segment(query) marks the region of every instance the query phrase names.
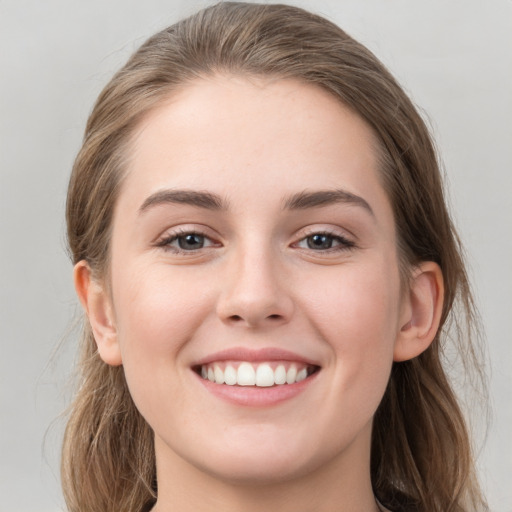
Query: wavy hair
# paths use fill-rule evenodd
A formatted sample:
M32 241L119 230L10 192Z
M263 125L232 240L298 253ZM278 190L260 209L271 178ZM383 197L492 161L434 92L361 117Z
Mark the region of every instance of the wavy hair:
M290 78L317 85L359 114L372 128L379 143L381 180L391 202L397 231L402 276L420 261L434 261L442 268L445 288L445 298L440 329L430 347L415 359L394 364L387 390L374 418L371 453L371 478L376 497L391 510L414 510L418 512L469 512L488 510L477 483L468 428L443 365L445 352L453 346L464 362L464 369L478 381L482 378L477 319L464 264L461 245L447 211L438 159L428 128L407 95L379 60L366 48L328 20L296 7L225 2L209 7L153 36L142 45L102 91L87 122L83 145L74 164L67 197L67 224L70 255L74 263L86 260L97 278L108 279L112 215L124 171L132 133L144 115L190 81L218 74ZM110 367L100 359L88 321L84 317L78 388L67 423L62 456L62 481L67 506L71 512L138 512L155 502L157 490L153 433L130 398L122 367Z

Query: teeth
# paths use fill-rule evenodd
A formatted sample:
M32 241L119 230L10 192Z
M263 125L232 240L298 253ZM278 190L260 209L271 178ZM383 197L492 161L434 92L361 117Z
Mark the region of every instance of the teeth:
M220 369L218 365L215 365L214 368L214 372L215 382L218 384L223 384L225 379L224 374L224 372Z
M297 370L295 366L291 366L288 370L286 376L286 381L289 385L290 384L294 383L297 375Z
M256 385L260 387L269 387L274 385L274 372L271 367L267 364L261 364L257 366L256 377Z
M309 376L308 367L301 365L298 370L297 365L293 364L286 368L285 364L266 363L254 364L247 362L236 363L220 363L210 364L201 366L200 371L202 378L218 384L246 386L269 387L276 385L292 384L303 380Z
M240 364L237 374L237 384L241 386L254 386L256 383L256 375L254 369L251 364L245 362Z
M274 378L275 384L280 385L285 384L286 382L286 378L287 374L284 365L279 365L276 369L274 373Z
M306 368L302 368L297 374L296 378L296 382L299 382L303 380L307 377L307 370Z
M224 375L224 380L226 384L231 385L235 385L237 382L237 370L236 370L230 365L229 365L225 368Z

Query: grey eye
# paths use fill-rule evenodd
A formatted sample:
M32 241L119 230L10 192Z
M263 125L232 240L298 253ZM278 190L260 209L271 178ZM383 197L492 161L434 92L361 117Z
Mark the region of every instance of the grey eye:
M333 244L333 236L324 234L315 234L307 237L307 245L309 249L319 249L323 250L332 248Z
M324 252L326 253L343 251L352 249L355 245L351 240L347 239L343 236L326 232L317 232L304 237L293 246L317 252Z
M202 235L194 233L183 235L177 237L177 240L179 248L185 250L195 250L203 248L205 244L205 237Z

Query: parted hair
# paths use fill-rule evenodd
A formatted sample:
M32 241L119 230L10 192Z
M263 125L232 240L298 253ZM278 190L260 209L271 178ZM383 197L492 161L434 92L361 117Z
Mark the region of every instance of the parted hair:
M207 8L154 35L141 46L102 91L87 122L83 145L77 156L69 184L66 212L69 249L73 264L85 259L97 279L108 280L110 243L114 205L124 177L132 135L144 115L190 81L221 74L300 80L323 88L362 117L374 131L378 144L380 179L392 205L397 233L401 272L404 283L416 263L434 260L442 269L445 291L441 326L430 348L413 360L394 363L388 385L373 422L371 457L371 479L376 498L391 511L444 512L470 512L487 510L476 479L469 430L444 367L446 351L458 351L466 372L483 381L479 351L478 324L459 241L447 209L438 159L428 128L416 108L390 73L371 52L330 21L294 6L223 2ZM135 407L128 390L122 366L110 367L100 359L89 323L84 316L76 395L69 412L62 453L62 482L67 505L70 512L138 512L150 508L158 493L152 430Z

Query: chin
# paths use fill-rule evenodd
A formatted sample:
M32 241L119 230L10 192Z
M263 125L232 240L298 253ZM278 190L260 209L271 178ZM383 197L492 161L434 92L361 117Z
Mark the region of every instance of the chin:
M280 457L276 457L272 454L256 455L247 454L236 458L226 458L221 464L202 465L201 469L213 477L224 481L228 483L241 486L262 485L268 485L277 484L299 478L311 471L311 465L297 460L297 457L291 457L291 460Z
M250 436L247 431L243 441L239 438L239 443L231 435L231 443L220 449L209 449L205 447L201 452L203 456L196 458L198 468L211 476L236 485L263 485L276 484L302 477L323 464L330 455L315 450L311 451L311 443L305 444L300 436L294 439L289 432L284 438L276 433L264 428L257 435ZM204 457L204 453L209 453L208 457Z

